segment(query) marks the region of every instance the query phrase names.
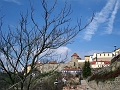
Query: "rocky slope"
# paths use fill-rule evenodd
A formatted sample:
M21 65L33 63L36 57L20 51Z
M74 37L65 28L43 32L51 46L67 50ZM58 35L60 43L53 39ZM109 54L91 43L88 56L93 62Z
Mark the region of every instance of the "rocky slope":
M97 73L95 73L97 76L97 78L92 78L91 80L91 76L87 81L88 85L92 88L94 89L92 90L120 90L120 56L116 57L118 58L113 58L113 60L111 61L113 61L111 65L108 67L98 70Z

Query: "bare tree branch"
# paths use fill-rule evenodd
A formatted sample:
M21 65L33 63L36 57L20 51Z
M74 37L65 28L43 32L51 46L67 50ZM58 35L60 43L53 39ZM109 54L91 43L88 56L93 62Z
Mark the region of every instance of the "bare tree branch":
M35 10L33 5L30 0L30 10L31 8L30 15L28 9L26 13L27 14L21 13L20 14L19 24L15 27L15 30L12 30L10 26L8 26L8 33L4 34L3 31L2 26L3 22L2 20L4 16L3 15L0 19L0 67L6 74L7 72L8 77L11 81L11 83L9 85L10 88L14 90L17 86L21 88L21 90L22 90L25 88L26 90L30 90L30 87L33 79L32 78L34 77L30 77L31 73L35 70L36 66L36 64L35 63L46 59L46 61L48 61L55 58L56 57L56 53L53 51L51 50L61 47L61 46L69 44L71 41L80 31L85 29L92 21L94 17L94 13L93 15L89 22L87 22L82 28L81 23L81 17L77 22L75 26L71 26L72 18L70 18L71 13L72 14L71 6L72 5L68 6L66 1L63 9L61 9L58 13L54 13L55 10L57 6L57 0L55 0L55 1L51 7L49 7L47 0L41 0L41 4L43 8L43 12L41 16L43 19L43 26L39 25L39 23L37 19L36 21L34 14L35 14ZM61 55L57 56L57 58L60 62ZM28 66L30 65L30 70L28 70ZM53 73L57 67L56 68L50 73ZM66 54L65 60L67 59L67 55ZM2 57L3 55L4 59Z

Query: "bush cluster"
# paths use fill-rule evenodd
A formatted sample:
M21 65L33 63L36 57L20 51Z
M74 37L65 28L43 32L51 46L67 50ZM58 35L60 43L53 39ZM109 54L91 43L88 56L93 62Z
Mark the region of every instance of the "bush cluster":
M103 81L113 79L116 77L118 77L120 74L120 69L118 68L117 70L109 72L107 72L103 74L95 74L90 77L89 81L95 80L99 81Z

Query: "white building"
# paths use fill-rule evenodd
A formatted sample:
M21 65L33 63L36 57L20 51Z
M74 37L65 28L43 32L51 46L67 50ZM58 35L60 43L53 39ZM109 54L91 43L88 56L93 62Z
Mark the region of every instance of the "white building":
M94 53L92 58L92 62L90 62L91 66L91 68L99 68L106 67L110 65L112 59L116 56L120 54L120 48L117 49L113 51L115 52L106 52L98 53Z
M91 68L101 68L106 67L110 65L110 61L92 61L91 63L90 61Z
M76 68L64 68L61 72L64 74L73 74L74 75L80 72L80 69Z
M105 61L111 61L111 60L113 57L113 52L104 52L100 53L94 53L92 58L94 62L95 61L102 61L100 60Z

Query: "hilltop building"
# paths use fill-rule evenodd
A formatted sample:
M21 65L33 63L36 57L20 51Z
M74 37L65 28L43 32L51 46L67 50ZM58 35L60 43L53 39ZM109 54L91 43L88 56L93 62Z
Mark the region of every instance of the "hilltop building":
M116 49L115 48L114 52L106 52L98 53L94 53L92 57L92 62L90 62L91 66L91 68L101 68L106 67L110 65L112 59L118 55L120 54L120 48Z
M83 60L79 57L77 53L74 53L71 57L71 59L61 71L63 74L69 74L67 73L72 74L76 74L82 72L80 71L84 64L85 60Z
M71 59L67 64L68 67L73 68L80 68L81 67L79 63L78 62L78 61L82 61L81 58L76 54L78 53L74 53L71 57Z
M67 63L57 63L57 61L51 61L45 64L41 63L36 63L36 67L39 71L40 70L41 73L48 72L52 70L55 70L61 72L61 71L64 72L68 72L73 73L73 72L75 73L79 71L83 66L85 61L89 61L91 65L91 68L101 68L106 67L110 65L112 59L116 56L120 54L120 48L116 49L115 48L114 52L107 52L97 53L93 53L93 55L88 56L84 56L84 59L81 59L79 55L76 53L75 53L71 56L71 60ZM31 67L29 64L27 70L29 72L31 68Z
M42 73L52 71L50 70L55 70L61 72L61 71L64 72L75 73L79 71L79 69L83 67L85 60L81 60L81 58L76 54L78 53L74 53L71 57L71 60L67 63L57 63L57 61L51 61L45 64L37 62L36 64L35 64L37 69ZM27 70L27 72L29 72L31 68L31 65L28 65Z

